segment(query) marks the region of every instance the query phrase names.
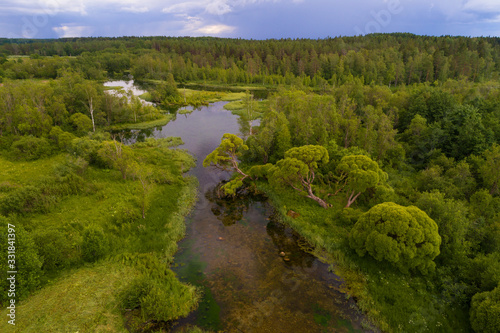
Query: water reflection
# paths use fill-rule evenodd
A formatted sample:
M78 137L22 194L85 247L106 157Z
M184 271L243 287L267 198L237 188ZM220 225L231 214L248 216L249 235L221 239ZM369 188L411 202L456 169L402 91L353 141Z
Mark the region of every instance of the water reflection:
M225 227L242 221L244 213L246 213L251 205L257 203L263 203L267 201L267 199L264 195L258 194L250 194L247 189L243 188L237 190L234 196L225 196L221 187L227 182L224 181L205 192L205 198L209 201L211 205L210 209L213 215L222 222Z
M184 265L176 269L182 280L202 286L216 302L208 303L204 301L198 311L179 321L177 329L188 324L196 324L206 329L221 329L225 332L331 332L337 331L361 332L360 318L352 299L346 299L339 289L342 281L328 271L328 267L304 249L311 248L304 239L281 221L280 217L269 204L265 196L244 190L240 191L233 197L222 197L218 191L224 181L207 189L203 197L209 203L192 214L188 237L180 243L181 249L175 261ZM190 267L197 266L201 275L189 273ZM217 316L208 318L208 313L213 313L216 307Z

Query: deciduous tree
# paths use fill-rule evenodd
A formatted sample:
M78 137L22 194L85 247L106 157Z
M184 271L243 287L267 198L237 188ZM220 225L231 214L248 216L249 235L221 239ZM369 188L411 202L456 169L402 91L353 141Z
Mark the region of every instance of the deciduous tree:
M327 164L329 159L327 150L323 146L309 145L292 148L285 153L285 158L277 162L276 165L269 170L269 179L276 184L281 185L288 185L300 192L305 192L307 197L315 200L322 208L327 208L331 205L313 193L312 184L316 176L315 173L318 167L318 163Z
M345 189L347 196L347 202L346 207L350 207L360 195L368 189L374 187L381 182L387 180L387 174L380 169L377 162L364 155L350 155L342 158L340 162L337 166L338 180L338 186L337 193Z
M395 265L403 272L407 272L411 269L417 268L424 274L435 268L433 260L440 252L441 237L438 232L438 226L426 213L414 206L404 207L391 202L387 202L375 206L361 216L352 229L350 236L350 245L361 257L367 253L379 261L387 261Z

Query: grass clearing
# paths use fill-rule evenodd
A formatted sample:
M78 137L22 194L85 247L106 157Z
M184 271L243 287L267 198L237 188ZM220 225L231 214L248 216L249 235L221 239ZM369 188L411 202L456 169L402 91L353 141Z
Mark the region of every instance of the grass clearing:
M28 185L44 177L48 174L52 173L55 165L64 161L66 157L63 155L58 155L47 158L41 159L34 161L13 161L0 157L0 188L2 185L7 186L9 184L16 185Z
M108 261L104 261L95 265L76 269L66 273L16 307L16 319L15 332L31 332L35 333L42 332L128 332L125 328L121 314L121 310L118 306L116 300L116 294L124 288L135 278L141 274L135 268ZM3 319L0 323L0 332L11 332L12 326ZM8 318L5 308L1 313L3 318Z
M138 130L165 126L173 117L173 115L169 114L165 114L159 119L153 120L153 121L134 123L130 123L114 125L109 127L110 130L116 131L128 129L133 130Z
M170 264L177 249L177 243L185 234L184 219L196 202L197 182L194 177L184 177L182 173L194 165L194 160L186 151L167 148L180 142L179 138L159 140L150 140L130 147L144 165L154 165L156 170L167 177L166 182L155 184L149 195L150 205L143 220L140 216L140 199L142 188L139 181L130 176L125 181L118 170L88 167L82 177L91 190L62 196L44 213L31 213L12 217L17 225L23 226L34 239L48 235L63 235L58 241L64 250L63 259L51 270L43 268L40 278L42 287L26 299L18 300L16 330L20 332L126 332L124 321L141 324L149 320L139 311L128 313L126 321L123 316L124 306L117 301L117 295L123 290L128 291L131 285L140 280L155 283L145 279L161 272L171 279L164 284L173 287L177 293L161 292L162 288L148 290L149 297L160 297L153 302L168 303L175 308L178 304L181 308L171 316L183 315L195 307L198 300L197 291L192 287L180 283L169 269ZM36 179L53 176L55 166L66 161L67 156L62 154L47 159L30 162L12 162L0 158L0 183L11 183L17 186L38 186ZM85 240L85 229L93 225L103 231L106 251L103 259L94 264L84 263L82 254ZM135 211L131 218L118 218L125 207L125 212ZM35 244L39 251L46 248L43 239ZM0 323L0 331L6 331L7 320ZM56 260L61 256L49 257L42 258ZM149 266L148 262L156 265Z

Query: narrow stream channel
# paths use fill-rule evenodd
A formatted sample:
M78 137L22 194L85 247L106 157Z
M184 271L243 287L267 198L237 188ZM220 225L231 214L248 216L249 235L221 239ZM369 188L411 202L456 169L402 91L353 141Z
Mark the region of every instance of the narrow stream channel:
M203 168L202 161L218 145L224 133L239 134L238 118L223 108L224 102L217 102L184 115L178 113L175 119L162 128L146 133L158 138L180 136L185 144L179 147L190 151L197 159L197 166L189 172L199 179L199 200L194 210L187 219L187 236L180 242L173 269L181 280L200 286L205 294L197 310L174 325L173 332L179 332L189 325L196 325L206 330L228 332L270 332L274 333L331 332L369 332L361 326L364 318L357 308L354 301L338 290L342 283L333 273L328 271L328 266L303 250L308 244L297 234L280 222L266 198L260 195L243 195L231 200L219 200L214 190L218 183L229 178L230 174L211 168Z

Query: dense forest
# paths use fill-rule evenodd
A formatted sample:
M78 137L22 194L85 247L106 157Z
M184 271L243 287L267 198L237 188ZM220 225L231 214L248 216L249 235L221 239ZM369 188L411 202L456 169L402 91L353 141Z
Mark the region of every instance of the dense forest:
M73 282L77 273L88 283L97 272L106 278L98 286L104 295L108 283L116 286L119 310L141 308L142 318L168 323L194 310L200 296L193 286L180 283L169 269L177 242L183 235L183 219L194 202L194 180L181 175L195 163L185 151L172 149L180 139L153 140L127 145L116 129L146 123L155 126L170 120L169 107L223 99L219 92L195 91L188 88L223 91L235 87L247 91L241 101L230 103L240 117L242 138L228 133L202 164L234 171L231 181L220 185L228 201L250 190L264 192L286 221L309 242L345 281L346 293L355 298L360 308L383 332L500 332L500 38L432 37L403 34L374 34L365 36L320 39L244 40L239 39L144 37L19 40L0 39L0 146L1 150L0 209L3 229L9 223L17 226L19 253L24 274L17 280L22 299L29 301L34 290L50 290L53 278ZM108 79L126 77L145 83L150 91L144 98L156 103L147 106L137 97L108 94L101 83ZM155 240L148 247L139 241L162 232L170 242L167 251ZM171 216L166 231L158 218L163 206ZM7 244L1 242L0 248L5 254ZM142 220L155 227L145 229ZM126 270L129 279L119 280ZM9 290L5 278L1 288ZM81 201L81 209L71 206ZM157 304L169 305L166 311Z

